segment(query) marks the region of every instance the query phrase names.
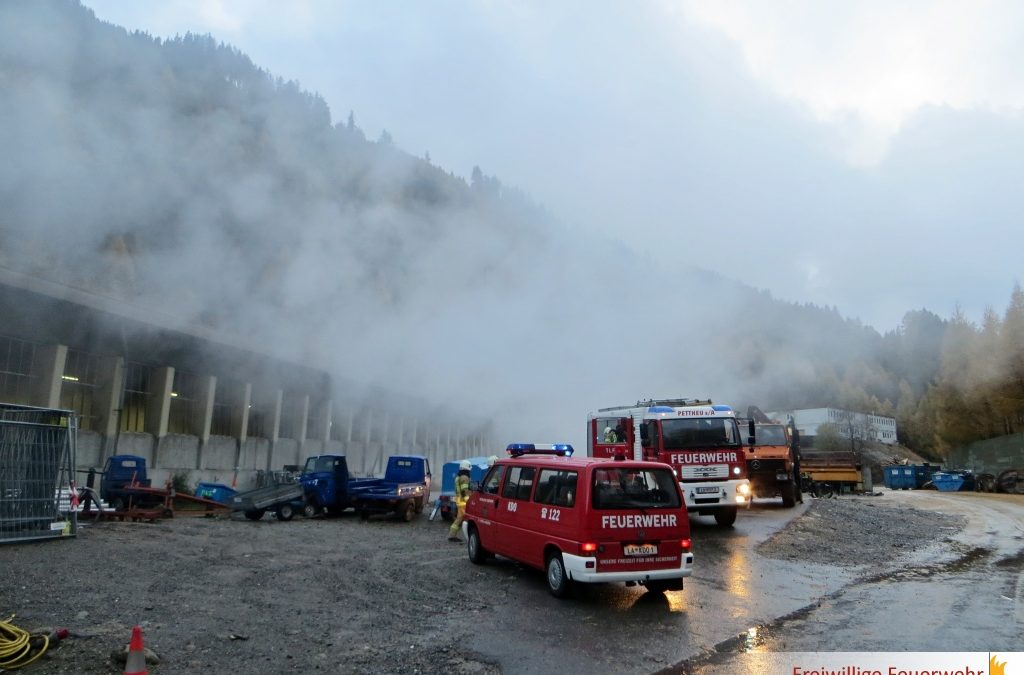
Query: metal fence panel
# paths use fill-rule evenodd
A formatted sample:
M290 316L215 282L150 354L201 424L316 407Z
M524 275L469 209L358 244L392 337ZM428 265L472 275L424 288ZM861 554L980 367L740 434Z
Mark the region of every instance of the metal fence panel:
M1024 434L1018 433L972 443L967 446L954 449L949 456L946 465L955 469L969 469L977 473L991 473L997 475L1003 471L1013 468L1024 468Z
M77 533L77 517L73 483L77 421L74 412L0 403L0 544L72 536Z

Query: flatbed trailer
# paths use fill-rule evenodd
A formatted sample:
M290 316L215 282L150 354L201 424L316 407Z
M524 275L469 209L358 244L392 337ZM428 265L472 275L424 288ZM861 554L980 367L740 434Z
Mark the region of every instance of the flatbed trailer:
M232 511L241 511L248 520L260 520L267 511L273 511L278 519L282 521L292 520L297 509L301 508L304 501L304 491L302 483L296 482L271 485L243 492L238 493L232 497L231 504Z

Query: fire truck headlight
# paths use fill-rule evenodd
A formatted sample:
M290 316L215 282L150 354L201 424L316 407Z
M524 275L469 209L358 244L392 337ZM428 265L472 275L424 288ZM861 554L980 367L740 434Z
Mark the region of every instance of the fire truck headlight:
M738 486L737 491L740 495L746 496L750 494L750 488L749 484L742 484Z
M740 504L745 503L746 499L745 497L741 495L737 495L735 498L736 503Z
M732 471L734 475L739 475L741 471L739 467L737 466L738 467L733 467Z

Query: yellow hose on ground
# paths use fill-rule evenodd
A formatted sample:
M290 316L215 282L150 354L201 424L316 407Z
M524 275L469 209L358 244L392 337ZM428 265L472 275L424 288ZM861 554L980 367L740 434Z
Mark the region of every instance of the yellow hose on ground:
M27 665L37 660L46 652L49 645L49 635L42 634L32 635L11 623L14 618L13 614L9 619L0 622L0 669L9 670L17 669Z

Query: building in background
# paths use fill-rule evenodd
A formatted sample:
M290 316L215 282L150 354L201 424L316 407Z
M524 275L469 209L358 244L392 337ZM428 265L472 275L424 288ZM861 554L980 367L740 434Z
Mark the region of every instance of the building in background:
M852 435L857 438L889 445L897 444L897 431L895 418L831 408L807 409L774 411L765 413L772 418L785 423L792 417L800 434L802 442L809 446L813 446L813 440L822 425L830 425L841 435L848 438Z
M315 366L288 362L201 325L187 326L159 309L131 305L120 299L39 278L0 266L0 402L73 410L80 416L77 469L100 468L113 453L145 456L156 484L184 472L194 484L200 480L238 484L239 488L252 484L258 471L270 471L304 463L305 457L323 453L345 454L354 473L366 475L382 472L388 455L402 452L426 455L437 468L452 458L490 454L489 422L451 414L416 397L361 386Z

